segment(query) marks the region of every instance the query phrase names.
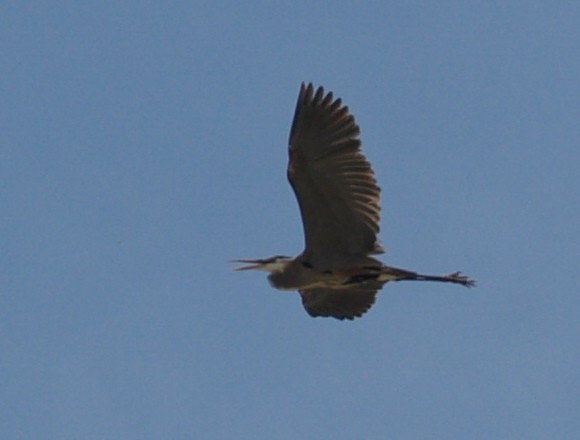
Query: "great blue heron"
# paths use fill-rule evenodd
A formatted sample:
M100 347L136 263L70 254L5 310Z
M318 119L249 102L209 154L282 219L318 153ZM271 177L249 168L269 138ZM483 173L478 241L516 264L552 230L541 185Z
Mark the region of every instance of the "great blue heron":
M370 255L384 253L376 238L379 231L379 189L369 162L360 151L359 128L346 106L330 92L326 94L321 86L315 92L313 85L302 83L289 136L289 159L287 175L299 203L305 235L305 250L295 258L280 256L264 259L232 261L251 264L236 270L262 270L270 272L268 279L273 287L283 290L299 290L305 310L312 316L332 317L343 320L362 316L374 303L376 294L387 282L406 280L450 282L470 287L475 282L459 272L444 276L424 275L411 271L386 266Z

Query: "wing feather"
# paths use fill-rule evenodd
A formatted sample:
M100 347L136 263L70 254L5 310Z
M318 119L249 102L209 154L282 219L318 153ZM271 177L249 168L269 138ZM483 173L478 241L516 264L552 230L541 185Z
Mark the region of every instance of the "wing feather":
M300 290L303 305L308 314L313 317L333 317L340 320L346 319L351 320L357 317L360 317L369 310L375 301L376 291L350 289L346 290L324 289L313 289L309 290Z
M315 91L311 83L307 86L302 84L290 133L289 148L288 178L297 197L301 212L305 235L305 251L316 264L317 258L321 263L332 264L333 259L339 260L345 256L370 254L383 252L375 238L379 231L380 211L380 191L369 163L360 151L359 128L347 107L342 105L341 99L334 100L332 93L325 94L322 86Z

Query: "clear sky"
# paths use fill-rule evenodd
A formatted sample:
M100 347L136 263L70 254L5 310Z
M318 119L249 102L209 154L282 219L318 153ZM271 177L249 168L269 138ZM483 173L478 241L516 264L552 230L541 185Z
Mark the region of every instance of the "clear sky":
M580 233L580 3L551 1L401 2L30 1L4 1L0 18L0 437L4 439L514 439L580 439ZM325 86L348 105L362 129L363 150L373 165L382 191L381 239L387 264L437 275L460 270L478 280L478 288L426 283L388 284L367 316L351 323L307 316L297 294L270 289L263 273L233 272L227 259L299 254L304 243L298 208L285 176L289 127L301 81Z

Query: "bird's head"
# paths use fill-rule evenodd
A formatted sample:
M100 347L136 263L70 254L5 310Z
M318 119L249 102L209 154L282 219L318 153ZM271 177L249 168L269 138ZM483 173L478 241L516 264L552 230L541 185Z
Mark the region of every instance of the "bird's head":
M257 270L266 271L272 273L279 272L283 271L286 266L292 261L291 257L277 255L273 257L269 258L261 259L242 259L232 260L229 262L236 263L240 263L251 264L248 266L243 266L234 269L236 270Z

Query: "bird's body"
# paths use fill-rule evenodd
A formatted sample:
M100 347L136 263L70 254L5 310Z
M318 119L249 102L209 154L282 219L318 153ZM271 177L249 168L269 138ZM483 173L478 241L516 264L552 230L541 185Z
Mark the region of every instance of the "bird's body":
M296 258L289 261L282 271L274 271L269 274L268 279L273 287L283 290L293 290L317 288L327 288L340 290L348 288L353 283L362 284L363 280L371 281L371 278L376 278L380 272L381 264L378 260L368 257L365 259L357 259L351 262L346 260L341 264L337 264L326 267L315 267L304 258L302 254Z
M270 271L268 278L273 287L283 290L299 290L304 306L311 316L330 316L339 319L351 319L360 316L373 305L376 293L388 281L410 280L451 282L471 286L475 282L457 273L445 276L431 276L386 266L371 255L384 253L376 238L379 228L379 189L370 165L360 151L359 130L353 117L339 99L334 100L331 92L325 95L322 86L315 91L312 85L302 84L292 125L289 142L289 161L287 175L297 197L302 216L306 244L304 252L294 259L282 256L259 260L234 260L253 265L239 268Z

